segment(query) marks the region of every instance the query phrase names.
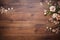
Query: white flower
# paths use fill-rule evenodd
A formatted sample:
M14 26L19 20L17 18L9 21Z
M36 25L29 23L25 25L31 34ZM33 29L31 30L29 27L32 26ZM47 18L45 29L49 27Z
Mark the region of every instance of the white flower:
M51 30L53 28L48 28Z
M52 18L56 18L58 15L59 14L55 13L52 15Z
M10 8L7 9L10 10Z
M58 23L60 22L54 21L55 26L56 24L60 24Z
M11 11L12 10L15 8L11 7Z
M49 27L46 27L47 30Z
M45 16L47 13L44 13Z
M5 8L4 12L8 12L7 8L6 10Z
M47 10L44 10L44 15L48 14L47 13Z
M51 12L55 12L56 11L56 7L54 6L52 6L49 8Z
M55 28L54 30L53 28L52 32L56 32Z

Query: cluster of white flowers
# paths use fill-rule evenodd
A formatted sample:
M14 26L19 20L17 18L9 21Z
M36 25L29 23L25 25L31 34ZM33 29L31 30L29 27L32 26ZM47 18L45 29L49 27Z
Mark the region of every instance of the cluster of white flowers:
M57 2L54 0L55 2L52 2L52 0L49 1L46 1L47 5L49 5L47 10L44 10L44 15L46 16L46 15L51 15L51 18L50 17L48 21L55 24L56 25L60 23L58 20L60 20L60 15L59 15L60 14L60 8L58 2ZM52 28L47 26L46 29L48 29L48 31L53 32L53 33L59 33L59 28ZM56 3L55 2L56 2Z
M50 12L55 12L56 11L56 7L54 6L50 6L49 9ZM47 14L47 10L44 10L44 15Z
M2 6L1 8L1 14L6 13L11 10L13 10L13 8L12 7L7 9L3 8Z

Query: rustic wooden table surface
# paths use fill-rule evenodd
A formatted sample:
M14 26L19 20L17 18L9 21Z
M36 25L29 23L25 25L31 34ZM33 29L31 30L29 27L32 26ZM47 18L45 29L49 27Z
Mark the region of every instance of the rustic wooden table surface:
M4 7L6 8L13 7L14 8L13 11L9 12L5 14L4 12L4 14L0 14L0 39L3 40L58 40L59 37L57 33L55 36L55 34L48 32L47 32L46 28L47 26L52 27L53 26L52 23L48 23L48 18L50 18L43 15L43 10L45 9L46 5L47 4L43 3L44 5L41 6L40 4L40 0L4 0L2 1L3 3L4 5L5 3Z

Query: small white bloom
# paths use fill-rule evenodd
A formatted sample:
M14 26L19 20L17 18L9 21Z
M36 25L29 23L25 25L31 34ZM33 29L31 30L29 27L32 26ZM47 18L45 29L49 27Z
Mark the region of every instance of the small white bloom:
M60 24L58 23L60 22L54 21L55 26L56 24Z
M55 12L56 11L56 7L54 6L52 6L49 8L51 12Z
M13 7L11 7L11 10L13 10Z
M56 32L56 30L54 29L52 29L52 32Z
M48 28L51 30L53 28Z
M8 10L6 9L3 11L8 12Z
M47 13L44 13L45 16Z
M49 27L46 27L47 30Z
M10 10L10 8L7 9Z
M44 10L44 15L48 14L47 13L47 10Z
M58 15L59 14L55 13L52 15L52 18L56 18Z

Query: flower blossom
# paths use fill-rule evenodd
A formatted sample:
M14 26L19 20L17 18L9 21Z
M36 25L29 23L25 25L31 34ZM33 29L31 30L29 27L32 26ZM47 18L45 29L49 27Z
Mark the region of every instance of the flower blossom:
M49 8L51 12L55 12L56 11L56 7L54 6L52 6Z
M56 18L58 15L59 14L55 13L52 15L52 18Z

